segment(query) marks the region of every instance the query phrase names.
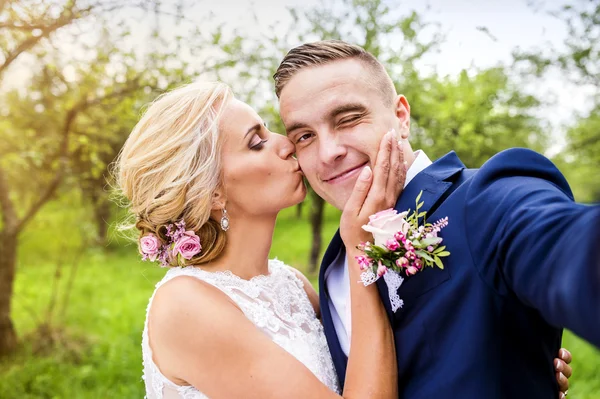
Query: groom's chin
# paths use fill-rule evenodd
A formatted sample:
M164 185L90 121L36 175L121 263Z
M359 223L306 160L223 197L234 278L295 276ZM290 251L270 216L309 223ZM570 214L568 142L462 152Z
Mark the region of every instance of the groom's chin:
M325 198L327 202L334 206L336 208L341 211L343 211L350 197L352 190L348 191L344 190L343 192L341 188L340 188L339 192L335 193L331 193L334 195L329 196L329 199Z

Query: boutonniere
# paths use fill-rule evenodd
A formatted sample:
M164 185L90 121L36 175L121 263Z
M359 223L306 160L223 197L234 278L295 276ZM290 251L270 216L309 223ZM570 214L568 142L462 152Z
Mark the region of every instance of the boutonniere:
M441 245L443 240L439 235L440 231L448 225L448 217L444 218L432 224L426 221L426 212L420 210L425 202L420 202L422 192L416 197L416 209L409 215L410 210L400 213L393 209L384 210L369 217L369 223L361 227L373 235L374 243L366 242L356 247L365 254L355 257L362 271L361 282L366 286L375 282L382 276L387 284L393 311L403 306L403 302L396 292L404 280L402 275L409 276L415 275L426 267L435 267L444 268L441 258L449 256L450 252L446 251L446 247Z

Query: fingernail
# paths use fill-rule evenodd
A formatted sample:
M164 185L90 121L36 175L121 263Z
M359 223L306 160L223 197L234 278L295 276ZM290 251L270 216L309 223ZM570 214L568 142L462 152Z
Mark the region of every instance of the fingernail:
M408 166L407 161L405 161L403 162L404 168L405 172L406 171L408 170Z
M561 364L559 360L556 360L555 363L555 368L558 372L559 370L560 372Z
M560 352L560 357L562 358L566 357L566 351L563 349L561 349Z
M365 181L370 179L372 172L370 167L369 166L365 166L361 172L360 176L359 176L361 180L365 180Z
M561 399L565 399L567 397L564 395L565 394L561 392L560 397Z
M562 372L560 372L559 376L559 380L560 378L561 380L566 378Z

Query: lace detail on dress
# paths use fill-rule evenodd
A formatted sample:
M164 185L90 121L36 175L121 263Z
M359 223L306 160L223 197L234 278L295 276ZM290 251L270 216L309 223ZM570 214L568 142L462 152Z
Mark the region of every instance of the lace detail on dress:
M230 297L253 323L276 343L294 356L315 374L320 381L334 391L340 393L338 381L322 327L304 290L302 281L283 262L276 260L269 260L269 274L255 277L249 280L245 280L228 271L220 272L208 272L195 267L174 268L169 270L164 277L156 286L156 290L168 281L179 276L191 276L202 280L218 288ZM203 399L208 398L195 388L188 386L179 386L164 377L152 359L152 352L149 346L147 327L147 316L142 341L145 386L148 399ZM148 304L147 315L154 297L154 293Z

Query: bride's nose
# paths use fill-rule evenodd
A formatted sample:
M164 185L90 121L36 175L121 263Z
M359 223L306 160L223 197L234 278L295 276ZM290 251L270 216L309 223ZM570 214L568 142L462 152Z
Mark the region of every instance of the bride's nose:
M274 134L276 140L277 146L276 146L278 154L284 160L289 158L295 153L295 148L293 144L287 137L280 134Z

